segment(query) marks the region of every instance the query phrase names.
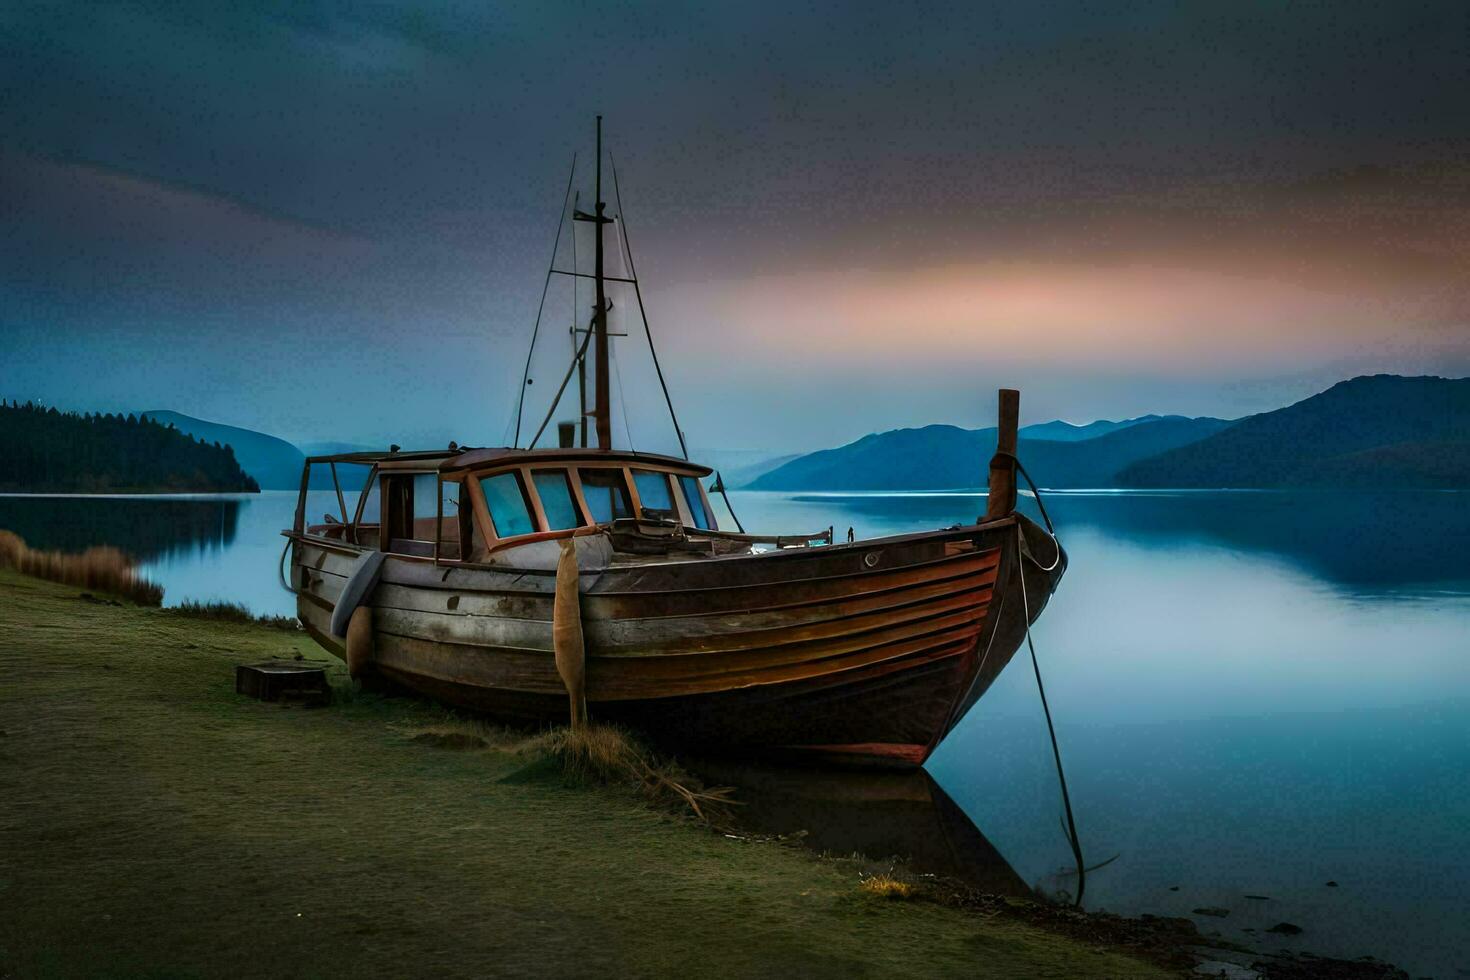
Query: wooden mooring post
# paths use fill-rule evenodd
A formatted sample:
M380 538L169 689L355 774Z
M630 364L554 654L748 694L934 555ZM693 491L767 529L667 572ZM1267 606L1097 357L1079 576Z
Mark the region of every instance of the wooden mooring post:
M1018 442L1019 404L1020 394L1018 390L1001 388L999 392L997 450L990 463L989 472L989 491L987 507L983 520L995 520L1006 516L1015 510L1017 501L1016 466L1015 456Z

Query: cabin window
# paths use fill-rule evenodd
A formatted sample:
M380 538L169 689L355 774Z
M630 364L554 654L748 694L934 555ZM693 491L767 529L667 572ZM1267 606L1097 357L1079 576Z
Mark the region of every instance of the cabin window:
M437 474L422 473L413 475L413 485L412 508L413 520L411 537L417 541L433 542L435 539L438 510L439 483Z
M569 475L565 470L540 470L532 472L532 477L547 523L547 530L560 530L580 527L583 523L572 492Z
M518 473L512 472L481 478L480 484L497 536L503 538L532 533L535 529L531 513L531 507Z
M705 507L698 478L683 475L679 479L680 486L692 519L696 528L708 530L713 528L713 524Z
M390 545L384 550L395 550L390 546L393 539L411 537L412 506L413 486L411 479L397 474L384 474L380 479L382 498L383 520L385 532L385 544Z
M644 514L653 517L674 517L675 509L669 485L667 474L653 471L641 470L633 470L633 478Z
M349 517L353 525L350 531L356 543L376 549L379 545L380 497L376 470L371 464L351 463L336 463L339 484L347 504Z
M439 473L397 473L387 472L378 479L381 492L382 525L379 531L379 548L395 553L435 557L435 533L440 532L440 491L444 492L444 524L451 539L458 533L459 497L455 483L440 483ZM372 514L368 509L369 501L363 501L362 522L365 526ZM372 530L364 528L359 534L360 541L367 545Z
M442 500L442 511L438 541L438 553L440 557L450 559L460 559L463 544L460 505L462 485L454 481L439 482L438 491Z
M349 502L356 494L356 504L350 508L358 524L379 524L381 511L378 481L371 467L363 464L338 464L339 476L344 494L348 495Z
M633 517L631 502L621 469L580 469L579 473L584 497L593 521L598 524L609 523L616 519Z

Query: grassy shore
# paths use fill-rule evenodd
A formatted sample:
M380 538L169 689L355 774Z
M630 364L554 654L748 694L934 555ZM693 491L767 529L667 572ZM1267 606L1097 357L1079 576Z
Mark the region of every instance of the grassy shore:
M233 693L233 666L276 656L325 658L305 637L282 630L81 599L77 589L0 572L0 975L297 976L770 976L1146 977L1164 975L1157 967L1035 926L920 901L883 900L864 891L853 868L780 845L727 838L689 820L659 814L619 789L571 789L555 778L503 780L526 760L498 750L450 751L404 734L443 720L437 709L419 702L358 696L319 710L257 703Z

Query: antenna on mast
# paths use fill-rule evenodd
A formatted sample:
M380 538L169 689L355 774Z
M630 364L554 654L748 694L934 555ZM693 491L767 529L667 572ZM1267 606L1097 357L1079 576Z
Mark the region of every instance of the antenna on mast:
M600 114L596 116L596 160L594 193L595 211L591 214L578 210L574 211L573 220L595 223L594 271L595 287L595 299L593 324L595 387L595 398L593 412L599 449L611 450L609 367L609 353L607 323L608 306L605 291L603 226L612 220L604 215L605 203L601 198L601 126L602 118Z

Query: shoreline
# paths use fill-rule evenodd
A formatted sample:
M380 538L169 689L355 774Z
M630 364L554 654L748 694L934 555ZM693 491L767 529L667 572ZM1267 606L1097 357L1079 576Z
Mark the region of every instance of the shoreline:
M980 965L996 976L1179 976L1210 942L1176 920L1130 919L996 897L937 879L908 900L876 899L859 887L860 862L822 858L772 840L733 836L657 811L617 788L569 789L562 779L518 778L525 760L490 750L446 751L404 734L454 717L425 702L350 694L339 666L298 633L80 599L78 588L0 573L0 815L0 898L10 911L0 926L0 974L176 971L249 975L378 973L642 975L697 971L717 961L727 975L765 975L778 968L813 975L974 975ZM342 694L330 708L308 709L255 702L233 693L234 665L297 655L328 665ZM1295 958L1290 976L1397 976L1392 972L1304 972Z
M213 499L242 497L247 498L259 496L264 493L296 493L296 491L258 489L253 491L243 490L212 491L208 490L109 489L92 492L84 491L7 490L0 491L0 498L108 499L159 498L200 498Z

